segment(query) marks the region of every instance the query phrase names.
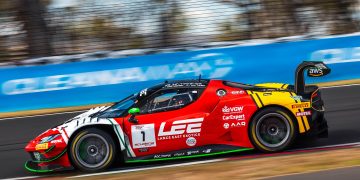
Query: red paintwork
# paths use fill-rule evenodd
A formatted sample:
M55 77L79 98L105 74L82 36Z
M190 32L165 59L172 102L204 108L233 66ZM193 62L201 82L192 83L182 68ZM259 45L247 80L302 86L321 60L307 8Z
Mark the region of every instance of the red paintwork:
M194 147L213 144L222 144L238 146L242 147L253 148L248 136L248 126L250 118L257 108L250 96L243 90L238 88L234 88L223 85L222 81L218 80L212 80L197 101L185 107L178 110L141 115L137 115L136 118L139 122L139 125L144 124L149 124L154 123L155 127L156 147L147 148L149 150L145 152L141 152L137 149L134 149L134 152L137 157L147 155L183 149L190 148L186 143L187 137L167 140L159 140L158 134L161 123L166 122L165 131L170 131L173 122L177 120L183 120L195 118L204 118L201 128L200 136L195 137L197 141ZM243 112L235 113L232 115L245 115L245 126L224 128L224 123L228 123L230 124L240 122L239 120L223 120L223 115L222 108L226 105L228 107L244 106ZM129 135L132 134L131 129L132 123L128 122L130 115L124 118L118 118L116 119L119 124L125 124L124 132ZM218 89L223 89L227 91L227 95L223 97L219 97L216 93ZM243 94L230 94L234 91L239 92L243 92ZM132 136L129 136L130 144L132 144Z
M257 109L256 105L244 89L230 87L223 84L221 80L211 80L201 96L194 102L181 109L171 111L140 115L136 115L136 119L140 122L135 125L154 124L156 143L156 147L151 147L141 152L140 148L136 148L132 147L133 151L137 157L147 155L154 154L206 145L215 144L231 145L248 148L253 148L248 136L248 128L249 122L252 116ZM160 140L159 132L161 124L165 122L164 132L169 132L174 121L192 119L194 118L204 118L201 125L201 131L195 136L196 142L194 146L190 146L186 143L187 137ZM125 134L127 134L132 145L133 140L131 126L135 126L128 121L129 116L122 118L114 118L120 124ZM59 133L52 130L48 130L26 146L26 151L31 152L36 151L35 146L41 138L49 135ZM48 154L49 158L61 152L66 147L66 143L58 143L52 154ZM66 153L63 157L53 163L57 163L66 167L71 166ZM243 107L242 111L227 114L223 112L225 105L229 108L239 107ZM226 115L231 115L240 117L244 116L244 120L223 120ZM227 92L226 96L221 97L216 94L219 89L223 89ZM235 124L241 122L241 125L231 127L231 124ZM187 126L183 127L175 130L186 130ZM225 123L229 124L228 128L223 127ZM186 136L190 134L185 132L182 135ZM59 139L63 138L60 135Z

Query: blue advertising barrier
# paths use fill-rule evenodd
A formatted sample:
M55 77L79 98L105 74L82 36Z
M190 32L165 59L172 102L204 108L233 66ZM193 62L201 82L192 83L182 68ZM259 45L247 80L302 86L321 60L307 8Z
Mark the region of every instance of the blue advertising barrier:
M201 74L203 78L216 78L252 84L266 82L275 82L294 83L294 72L298 64L305 60L323 60L332 70L331 74L325 77L307 79L309 83L353 79L360 78L360 36L346 36L302 41L243 46L236 46L192 51L157 54L114 59L105 59L93 61L38 66L18 67L5 67L0 69L0 81L1 87L0 100L0 112L9 112L38 109L85 105L118 101L123 98L142 89L168 79L196 78Z

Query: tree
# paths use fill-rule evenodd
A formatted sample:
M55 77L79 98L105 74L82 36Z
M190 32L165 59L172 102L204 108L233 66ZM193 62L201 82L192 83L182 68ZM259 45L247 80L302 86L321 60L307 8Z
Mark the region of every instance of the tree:
M22 22L23 26L23 29L26 33L26 41L28 48L28 53L30 57L37 57L53 55L52 54L51 33L44 16L46 12L46 5L43 1L39 0L18 0L16 8L17 10L17 20Z
M175 45L177 42L178 34L183 31L186 30L187 26L186 19L184 14L177 0L151 0L156 3L153 10L159 12L160 19L159 17L160 29L160 46L165 47Z

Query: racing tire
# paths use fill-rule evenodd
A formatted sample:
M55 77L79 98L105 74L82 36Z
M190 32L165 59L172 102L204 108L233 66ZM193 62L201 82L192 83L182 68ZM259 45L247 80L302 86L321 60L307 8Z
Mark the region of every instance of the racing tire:
M266 153L283 151L287 148L293 143L295 139L297 134L297 130L295 122L288 113L281 108L274 107L271 107L260 110L258 113L257 112L250 123L249 130L249 136L251 141L255 148L261 151Z
M85 129L76 134L70 143L69 150L69 157L71 162L73 166L81 171L90 172L96 172L105 170L111 166L115 162L116 158L116 149L115 142L108 133L102 130L95 128L88 128L90 129Z

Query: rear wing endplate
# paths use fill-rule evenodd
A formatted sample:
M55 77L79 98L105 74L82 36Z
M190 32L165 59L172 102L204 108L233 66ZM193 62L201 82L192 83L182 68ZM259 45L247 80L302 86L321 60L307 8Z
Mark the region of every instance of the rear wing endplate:
M304 94L305 90L305 84L304 71L308 69L307 74L309 77L319 77L324 76L330 73L331 69L322 62L320 61L303 61L297 68L295 74L295 90L296 94Z

